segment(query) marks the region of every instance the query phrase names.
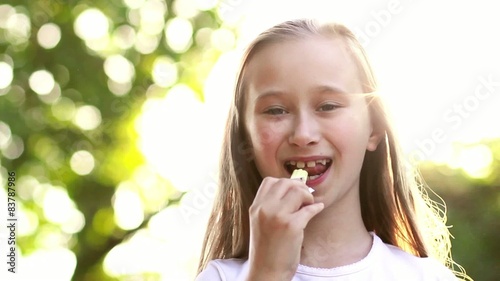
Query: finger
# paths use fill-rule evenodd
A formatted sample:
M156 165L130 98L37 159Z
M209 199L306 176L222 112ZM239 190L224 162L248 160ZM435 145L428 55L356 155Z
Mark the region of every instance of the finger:
M296 215L295 220L298 225L297 226L303 229L307 226L307 224L312 218L323 210L324 206L324 205L321 201L320 203L316 203L305 206L299 209L295 214Z
M288 190L281 200L286 207L291 211L294 212L298 210L305 205L309 205L314 203L314 199L313 195L309 192L304 184L300 183L301 184L289 186Z
M272 187L277 183L279 179L277 178L269 177L265 177L262 181L257 191L255 198L256 201L260 198L265 198L276 192Z
M279 213L285 212L289 214L297 210L286 209L282 207L287 204L282 204L281 200L284 195L289 187L290 183L283 182L282 179L274 178L270 177L266 177L262 182L259 188L250 208L250 213L255 215L260 214L260 215L267 214L267 216L275 215Z
M301 185L302 183L288 179L284 178L280 178L266 177L262 182L257 193L256 198L258 200L265 200L269 199L273 200L280 199L285 195L291 186L297 185Z

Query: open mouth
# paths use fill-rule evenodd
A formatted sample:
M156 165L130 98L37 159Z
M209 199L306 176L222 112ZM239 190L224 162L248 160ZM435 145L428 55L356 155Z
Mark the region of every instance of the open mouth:
M327 171L330 166L331 166L332 162L330 158L323 158L325 159L320 159L312 161L285 161L285 168L291 175L295 169L303 169L307 171L309 176L308 175L308 180L314 180L320 177L323 173Z

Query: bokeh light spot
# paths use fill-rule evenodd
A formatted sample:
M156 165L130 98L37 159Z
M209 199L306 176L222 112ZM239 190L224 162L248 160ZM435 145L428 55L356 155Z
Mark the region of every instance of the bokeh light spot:
M159 252L167 250L153 240L148 237L144 237L143 230L139 230L129 241L116 246L110 251L109 251L104 260L103 265L104 270L108 275L113 277L128 276L140 276L144 273L151 273L156 271L155 268L159 260L163 260L158 255ZM148 249L148 254L144 256L138 254L144 251L141 249ZM170 279L173 280L185 280L183 279Z
M83 130L92 130L96 128L100 125L102 120L100 111L97 107L90 105L80 106L76 111L76 113L73 120L74 124L81 128Z
M50 93L53 89L55 85L55 83L54 78L52 74L46 70L39 70L34 72L33 72L29 78L29 85L31 89L35 92L40 95L46 95Z
M97 233L103 236L107 236L111 235L115 228L114 213L111 207L106 206L106 207L99 209L94 216L91 225L92 225L92 229Z
M71 156L70 163L71 169L76 173L80 175L88 175L93 170L95 165L95 161L93 155L89 152L85 150L81 150L76 152Z
M74 204L70 197L65 189L58 187L52 187L47 190L44 194L42 204L45 218L51 222L58 224L62 224L70 219L71 212L74 208Z
M195 39L195 41L197 45L202 46L207 48L210 47L212 34L214 30L210 28L205 27L200 29L196 32Z
M161 56L156 58L153 64L152 76L154 82L158 85L162 87L169 87L173 85L177 82L178 76L178 72L176 66L170 58L165 56Z
M115 29L114 33L113 31L112 39L115 45L124 50L133 47L136 39L136 33L133 27L132 27L128 25L122 25Z
M197 6L198 9L204 11L214 8L220 1L216 0L195 0L195 2Z
M124 4L131 9L137 9L144 5L145 1L146 0L123 0Z
M15 9L12 6L8 5L0 5L0 28L7 28L7 21L10 17L16 13Z
M21 13L17 13L12 15L8 18L6 23L7 33L7 40L13 44L20 44L25 43L29 39L31 31L31 25L30 18L26 15Z
M13 79L13 67L5 62L0 61L0 89L7 88L11 83Z
M112 47L111 44L111 38L110 38L107 33L106 36L97 39L93 39L85 41L87 47L102 55L102 56L106 56L107 55L106 51L110 51L108 49Z
M148 0L140 9L139 13L140 17L140 26L142 31L152 35L160 34L163 29L165 20L164 16L167 10L166 4L164 1L154 0Z
M75 270L77 262L75 254L66 248L60 247L49 249L45 246L44 249L37 250L26 257L22 263L25 268L30 270L22 271L20 275L25 279L22 280L71 280ZM54 270L54 264L58 265L57 270Z
M21 156L24 150L24 144L23 140L19 136L13 135L11 137L1 150L3 155L7 158L13 160L11 159L16 159Z
M59 147L55 141L49 137L44 136L44 137L39 138L34 146L34 155L46 163L48 167L51 167L57 169L63 166L63 162L64 154Z
M143 205L139 196L136 192L132 190L131 186L134 186L130 183L125 182L120 184L117 189L114 195L113 201L113 205L115 217L115 221L117 225L121 228L125 230L129 230L134 229L140 226L144 219Z
M81 212L75 208L73 208L69 213L68 220L67 220L62 224L61 229L65 232L69 234L73 234L77 233L81 231L85 225L85 218L82 212Z
M480 144L482 145L476 145L472 147L468 148L464 148L460 153L458 161L459 165L470 177L475 178L485 178L490 174L491 170L491 166L493 162L493 156L491 151L488 146Z
M27 201L29 200L33 200L35 196L39 194L40 192L36 190L40 190L40 184L37 180L37 179L30 175L24 175L19 178L17 188L18 186L18 195L23 199Z
M142 31L139 31L137 35L137 39L134 46L137 51L142 54L149 54L156 50L159 44L160 40L160 36L156 35L151 35L146 33Z
M51 49L55 47L59 42L61 38L61 30L59 26L53 23L47 23L40 27L40 28L37 34L37 38L38 42L43 48L47 49Z
M173 2L173 9L176 15L180 17L188 19L194 17L199 13L198 6L196 2L196 0L178 0Z
M107 84L108 88L112 94L113 94L116 96L122 96L126 95L130 91L132 87L132 83L131 82L123 83L119 83L111 79L108 79Z
M86 40L92 40L101 38L107 36L109 28L109 20L99 9L91 8L86 10L79 14L74 23L74 28L75 32L81 39Z
M58 83L55 83L53 88L52 89L48 94L44 95L40 95L38 96L41 101L47 104L52 104L56 102L61 96L61 88Z
M5 148L10 141L11 137L11 131L9 126L5 123L1 121L0 122L0 149L1 149Z
M19 220L19 225L18 234L21 236L27 236L31 235L35 232L38 227L39 223L39 220L37 214L29 209L25 208L20 208L20 210L18 214Z
M74 115L76 111L76 107L73 101L69 98L65 97L61 97L58 101L51 106L51 110L53 115L58 119L62 121L67 121L72 120Z
M138 188L144 207L144 211L150 213L156 212L164 207L168 203L169 199L173 197L173 193L177 191L170 185L165 180L158 176L154 170L148 165L144 165L136 168L134 171L132 178Z
M191 45L192 41L193 28L191 23L189 20L177 17L167 22L165 31L166 41L168 45L174 52L181 53L185 52Z
M135 74L135 69L133 64L129 60L124 57L120 55L113 55L105 59L104 66L104 70L108 77L118 83L127 83L131 82Z

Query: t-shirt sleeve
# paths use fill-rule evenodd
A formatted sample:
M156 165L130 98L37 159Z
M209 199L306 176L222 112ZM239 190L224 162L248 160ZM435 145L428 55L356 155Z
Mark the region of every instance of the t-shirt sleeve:
M248 276L248 265L245 260L237 259L217 259L209 262L203 271L196 277L195 281L243 281L247 279L246 276Z
M457 281L459 280L449 268L438 262L438 261L431 258L427 258L430 264L430 266L428 266L428 270L430 270L434 276L434 280L441 281Z
M458 281L459 279L455 276L451 270L445 267L443 268L442 268L438 276L439 280L446 281Z
M196 277L195 281L226 281L224 277L221 274L218 267L217 267L213 261L212 261L207 264L207 265L203 271Z

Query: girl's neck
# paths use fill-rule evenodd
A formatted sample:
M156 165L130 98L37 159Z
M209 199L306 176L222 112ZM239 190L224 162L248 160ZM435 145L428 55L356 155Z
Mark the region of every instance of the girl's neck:
M337 208L331 207L325 209L310 221L304 232L304 238L300 263L311 267L330 268L351 264L356 262L366 257L370 250L372 245L372 237L366 229L363 222L360 208Z

